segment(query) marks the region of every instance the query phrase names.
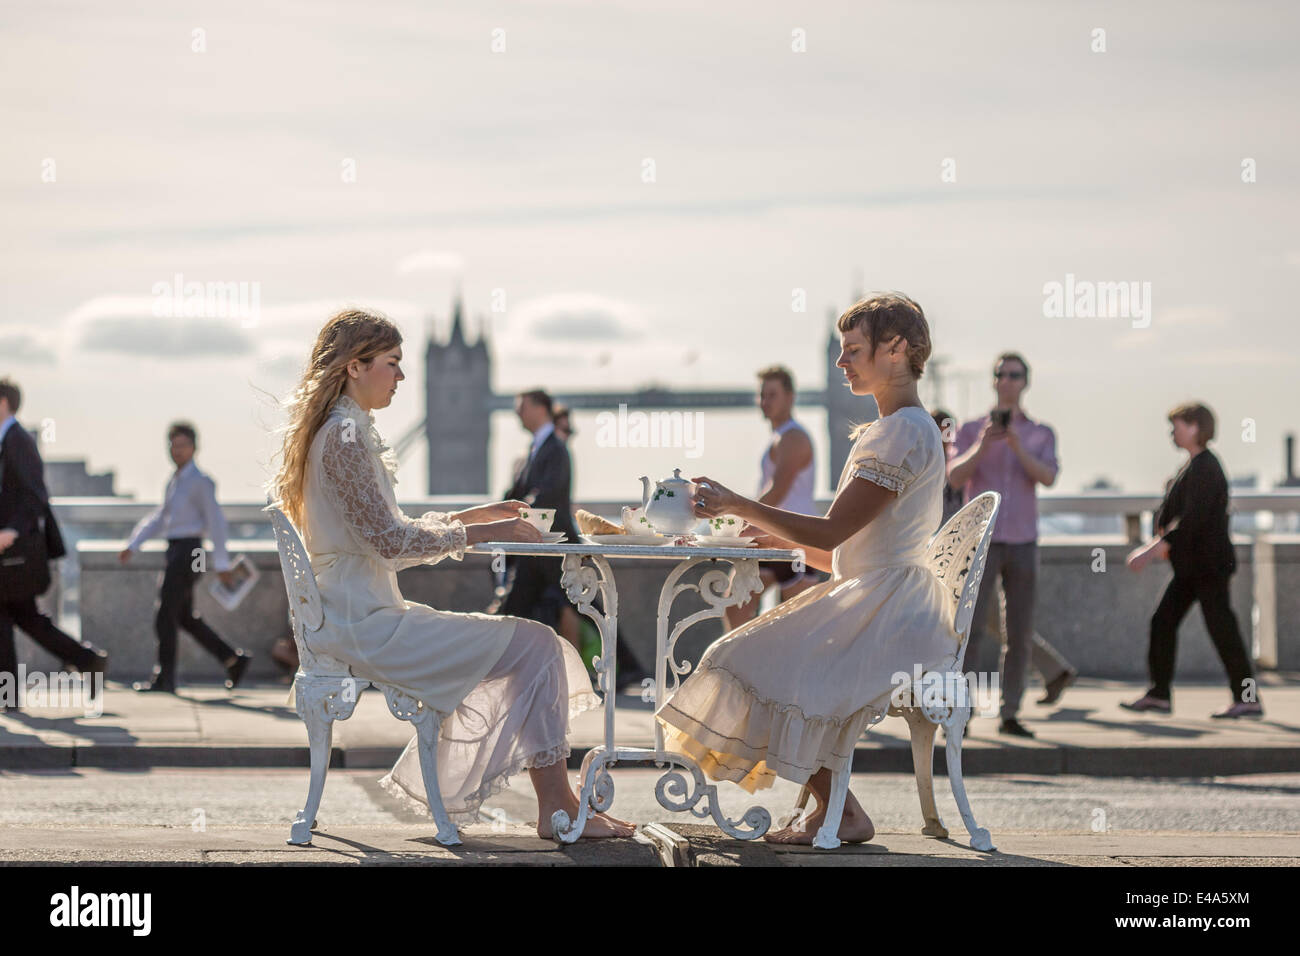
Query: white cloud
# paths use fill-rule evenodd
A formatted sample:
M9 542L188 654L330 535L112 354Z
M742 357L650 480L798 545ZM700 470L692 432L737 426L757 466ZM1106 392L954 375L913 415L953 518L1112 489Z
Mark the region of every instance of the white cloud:
M23 332L0 333L0 353L8 362L15 365L40 364L55 364L55 351L41 339L34 335Z
M157 301L154 297L107 295L86 301L71 312L62 325L65 344L77 350L117 353L145 356L238 356L252 353L257 346L250 330L242 328L238 319L200 316L186 317L162 317L152 314Z
M628 342L643 338L646 333L646 324L642 315L635 307L621 301L589 293L570 293L546 296L527 301L508 312L506 324L507 333L524 335L542 341L570 341L593 344Z
M80 348L90 351L174 357L187 356L214 358L243 356L252 352L255 346L247 332L228 320L209 318L180 318L161 320L148 316L119 316L102 318L88 328L78 344Z
M60 324L64 348L97 352L116 352L142 356L174 357L187 355L220 357L255 355L278 368L281 361L302 367L319 331L331 314L345 307L367 308L385 315L402 328L406 339L418 341L422 333L420 323L423 307L403 300L369 299L351 301L319 299L260 307L255 321L245 328L238 318L163 316L154 315L155 298L146 296L100 295L78 305Z

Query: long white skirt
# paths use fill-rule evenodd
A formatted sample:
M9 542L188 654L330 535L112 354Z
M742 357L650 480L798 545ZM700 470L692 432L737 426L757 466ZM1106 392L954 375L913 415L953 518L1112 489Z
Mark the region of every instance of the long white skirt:
M772 786L777 777L803 784L822 767L839 770L850 765L857 741L865 727L885 716L900 673L905 680L919 667L921 672L954 666L959 644L952 628L952 613L942 585L928 567L917 565L886 566L816 585L719 638L704 653L698 667L655 714L665 731L665 748L690 755L711 779L733 781L750 792Z
M442 723L437 749L438 781L445 808L455 824L477 823L479 808L486 799L505 788L509 777L525 769L550 765L568 757L570 720L579 713L602 706L576 650L551 629L531 622L521 622L499 660ZM382 788L412 809L429 810L420 767L417 739L414 735L390 772L379 781Z

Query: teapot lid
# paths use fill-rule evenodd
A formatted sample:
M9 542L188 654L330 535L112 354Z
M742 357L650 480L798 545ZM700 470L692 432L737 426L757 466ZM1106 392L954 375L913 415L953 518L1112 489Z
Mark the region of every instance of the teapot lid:
M664 479L661 484L677 483L678 484L690 484L689 480L682 478L680 473L681 469L675 467L672 478Z

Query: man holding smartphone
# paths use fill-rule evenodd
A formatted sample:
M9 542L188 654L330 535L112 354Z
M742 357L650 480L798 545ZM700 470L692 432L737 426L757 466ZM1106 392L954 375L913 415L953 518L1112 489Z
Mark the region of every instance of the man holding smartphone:
M950 485L963 488L965 502L988 490L999 492L1002 498L990 544L965 657L966 669L977 669L980 647L998 597L999 578L1005 601L1006 652L1003 663L1000 733L1029 737L1034 735L1017 720L1031 654L1048 687L1043 702L1052 703L1078 674L1054 649L1034 633L1034 616L1038 562L1036 486L1052 486L1059 472L1054 431L1048 425L1029 419L1020 406L1021 394L1028 384L1029 367L1020 354L1006 351L994 363L994 384L999 403L986 417L964 423L955 436L956 453L947 464Z

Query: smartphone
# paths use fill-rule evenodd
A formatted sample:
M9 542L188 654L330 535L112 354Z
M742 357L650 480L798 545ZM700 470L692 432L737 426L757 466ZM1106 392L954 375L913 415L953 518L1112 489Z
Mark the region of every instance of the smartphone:
M1010 425L1011 409L993 409L990 414L991 422L995 427L1006 428Z

